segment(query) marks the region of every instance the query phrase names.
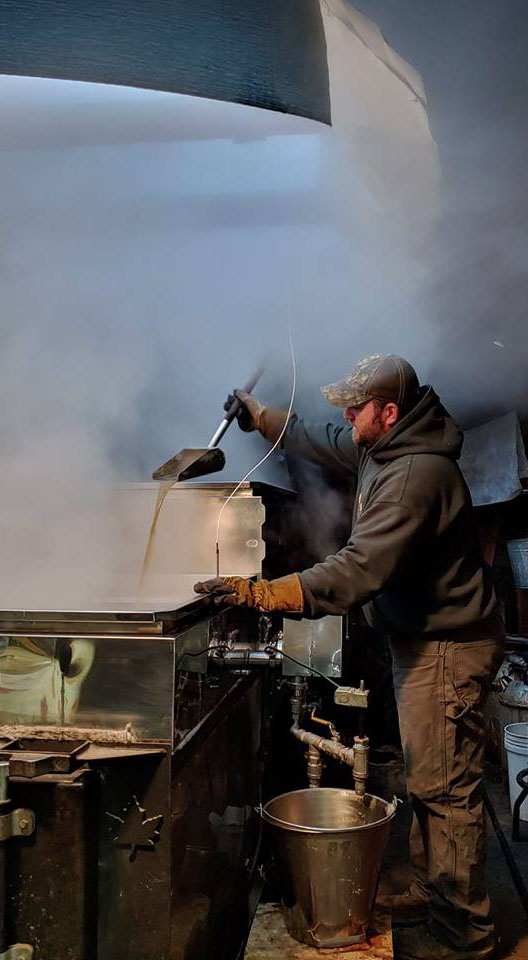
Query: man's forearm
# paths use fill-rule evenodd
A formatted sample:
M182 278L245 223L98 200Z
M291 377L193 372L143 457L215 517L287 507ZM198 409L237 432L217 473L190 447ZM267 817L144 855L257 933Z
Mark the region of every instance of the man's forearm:
M308 460L348 479L352 479L357 476L359 456L357 447L353 442L350 430L346 427L337 426L331 423L325 424L310 423L301 419L295 414L291 415L281 446L284 450Z

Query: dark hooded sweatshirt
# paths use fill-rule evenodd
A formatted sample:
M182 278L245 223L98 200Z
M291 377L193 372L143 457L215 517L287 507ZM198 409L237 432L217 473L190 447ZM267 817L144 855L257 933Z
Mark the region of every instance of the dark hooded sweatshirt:
M293 415L283 441L283 448L316 462L357 483L351 535L345 548L300 574L307 617L344 614L353 605L364 605L368 622L393 633L413 633L458 629L485 619L497 605L488 569L483 566L469 491L457 463L464 438L431 387L422 387L420 399L413 409L369 449L356 448L348 425L310 426Z

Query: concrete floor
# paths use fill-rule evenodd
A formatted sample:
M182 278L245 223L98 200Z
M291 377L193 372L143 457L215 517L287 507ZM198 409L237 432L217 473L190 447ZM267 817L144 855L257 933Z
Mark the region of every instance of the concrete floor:
M379 937L374 936L370 948L362 951L356 947L353 951L317 951L299 944L288 937L278 906L271 904L262 904L257 913L245 954L245 960L311 960L324 955L345 960L349 957L359 960L364 957L373 960L392 960L390 925L382 914L378 914ZM528 960L528 919L505 859L493 825L488 821L488 882L498 941L496 960ZM380 892L396 892L405 889L409 881L410 870L406 857L410 810L404 803L394 821L380 879ZM526 839L514 844L511 840L511 819L507 789L501 784L488 784L488 792L498 819L511 850L524 884L528 887L528 823L522 825L521 834Z
M500 844L492 824L488 821L488 884L498 939L497 960L528 960L528 919L506 863ZM514 843L511 839L511 815L507 788L502 785L488 784L488 793L501 826L525 886L528 890L528 823L521 824L521 841Z
M324 960L375 960L393 960L392 938L390 916L383 913L375 913L372 919L372 928L369 933L368 944L333 950L321 950L304 945L291 938L287 932L279 904L269 904L263 903L258 908L244 956L244 960Z

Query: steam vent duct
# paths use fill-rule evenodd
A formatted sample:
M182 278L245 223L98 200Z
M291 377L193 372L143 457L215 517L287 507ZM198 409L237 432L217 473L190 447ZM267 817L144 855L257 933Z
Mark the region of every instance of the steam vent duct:
M23 0L0 0L0 74L46 77L153 89L239 103L301 116L329 124L331 120L326 44L319 0L160 0Z

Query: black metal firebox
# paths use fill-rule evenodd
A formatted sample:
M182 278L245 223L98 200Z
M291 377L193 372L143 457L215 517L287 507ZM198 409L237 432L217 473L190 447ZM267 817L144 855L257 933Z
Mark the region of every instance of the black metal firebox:
M10 673L11 689L5 690L0 762L4 764L3 842L3 900L5 907L2 953L19 944L18 957L119 960L216 957L228 960L237 956L252 914L260 829L257 808L260 800L262 731L265 723L263 675L206 674L177 669L185 645L206 648L214 620L205 618L180 634L88 634L79 650L78 636L21 635L4 636L3 663L25 667L17 676L27 678L30 660L34 675L42 674L39 695L57 685L65 723L12 723L7 716L16 674ZM83 655L92 659L95 681L76 705Z

